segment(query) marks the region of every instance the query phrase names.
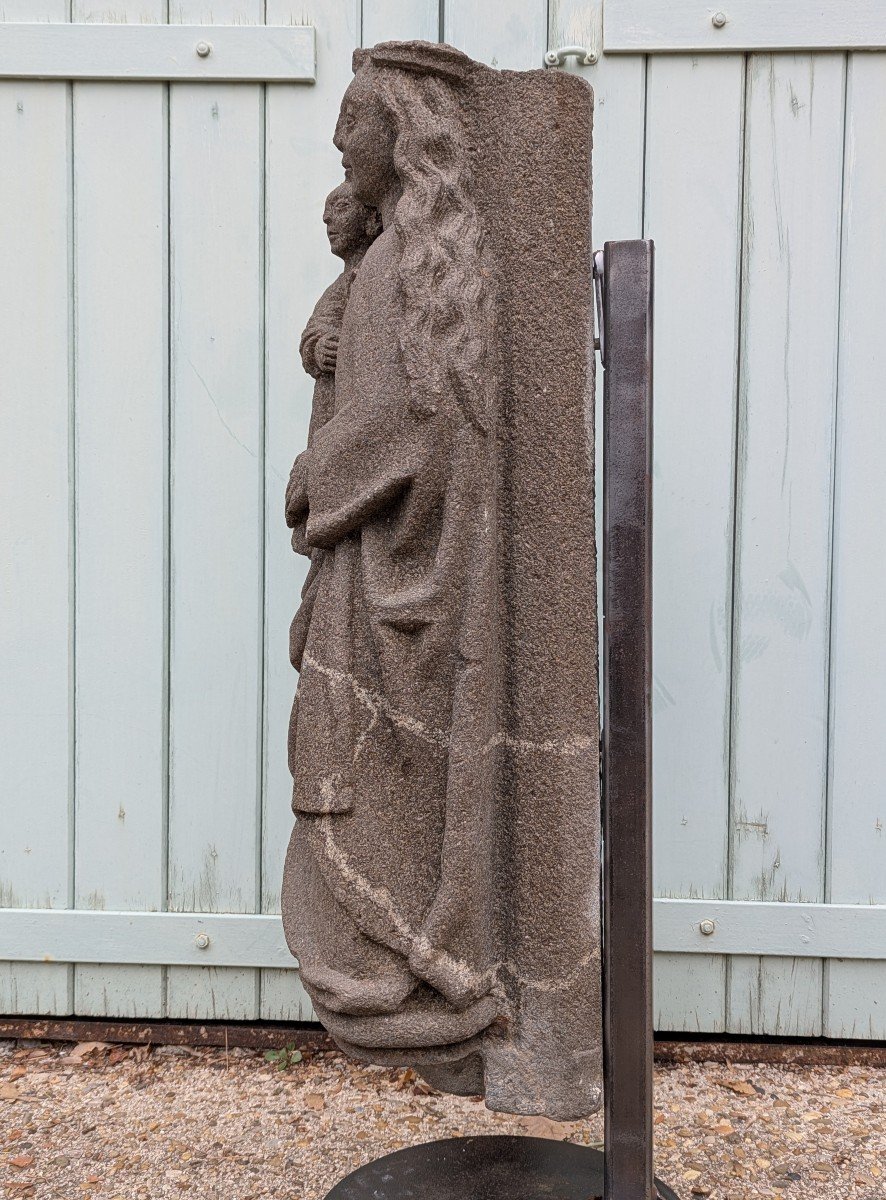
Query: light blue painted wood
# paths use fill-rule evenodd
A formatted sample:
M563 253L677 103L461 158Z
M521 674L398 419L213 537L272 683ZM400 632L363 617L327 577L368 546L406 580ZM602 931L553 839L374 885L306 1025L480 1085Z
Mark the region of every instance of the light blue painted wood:
M283 0L172 3L172 21L316 25L317 85L173 84L171 210L167 215L161 87L75 84L73 177L66 84L0 83L0 131L12 165L0 184L15 235L7 265L17 282L0 333L10 344L2 361L20 402L2 409L7 494L2 597L16 640L0 639L15 691L0 709L14 788L3 782L0 869L7 903L108 905L69 920L119 920L109 909L213 907L276 930L283 851L292 823L284 741L295 679L286 659L286 635L303 574L282 521L282 492L292 455L303 444L311 387L297 360L297 335L334 269L320 220L324 195L341 177L330 135L354 45L400 34L436 37L436 5L423 0ZM825 54L803 59L800 72L751 83L746 208L744 295L749 464L741 474L739 552L747 569L733 579L731 555L744 79L739 56L663 57L642 55L604 54L595 66L577 68L596 88L594 242L646 233L657 241L656 610L656 887L668 898L656 901L657 1015L661 1027L721 1029L728 1018L751 1032L786 1029L835 1035L884 1036L881 910L728 902L730 599L763 592L786 542L815 559L814 617L805 642L769 640L765 654L736 664L732 868L735 895L754 895L755 861L744 816L778 793L777 821L790 858L788 896L884 905L878 725L886 669L877 652L880 555L870 517L881 489L880 358L883 55L856 56L849 77L848 140L842 153L842 87ZM295 971L243 945L235 957L207 957L160 926L140 959L112 925L102 925L107 966L65 933L78 964L0 964L0 1010L157 1014L168 944L170 1015L293 1018L311 1015ZM447 0L446 35L470 53L504 67L539 67L547 44L601 44L600 0L480 6ZM839 188L844 189L836 468L828 447L826 334L833 325ZM169 708L152 646L164 647L162 472L170 469L172 587ZM156 416L156 368L168 351L161 302L169 269L173 434L168 448ZM793 452L799 456L786 518L775 429L784 412L786 368L794 409ZM830 640L829 847L821 853L825 766L821 688ZM5 2L6 20L67 19L66 2ZM163 726L172 727L170 830L163 842ZM68 422L72 321L77 327L77 428ZM112 14L110 0L77 0L74 17L97 22ZM773 248L779 221L791 231L792 279ZM90 201L68 233L75 179ZM758 715L777 691L797 697L763 722ZM759 614L752 603L736 613L741 641ZM77 729L77 822L68 773ZM836 470L833 546L828 550L830 472ZM121 776L138 803L118 817ZM830 246L813 265L798 244ZM700 913L714 913L715 935L699 933ZM784 297L792 294L791 338L784 337ZM76 722L67 709L77 661ZM814 958L831 955L822 988ZM172 229L170 266L163 246L168 214ZM67 617L76 590L77 637Z
M883 735L883 715L886 710L886 610L882 600L886 571L886 557L879 516L886 502L883 454L886 443L886 410L883 403L886 355L882 315L886 312L886 225L883 220L886 168L882 134L886 124L886 55L854 54L849 62L844 178L837 439L835 478L831 702L830 798L827 896L830 901L886 903L886 740ZM830 1036L886 1039L886 963L833 961L827 969L824 1002L824 1032Z
M269 81L312 83L315 78L314 29L298 27L258 28L243 25L220 28L214 25L147 25L148 20L156 20L156 8L147 3L139 14L123 2L115 15L99 9L98 24L79 23L60 25L16 23L8 28L0 42L0 77L59 79Z
M594 95L593 167L593 238L595 247L602 247L604 241L642 237L644 161L644 115L646 92L645 59L641 56L603 57L594 66L579 66L575 59L568 59L563 69L580 75L593 87ZM577 44L590 47L600 44L603 0L551 0L549 47ZM598 379L598 400L602 389L602 373Z
M297 964L287 949L280 916L249 914L186 913L160 912L13 909L0 911L0 935L5 954L13 961L30 962L50 961L103 964L94 970L106 969L109 961L134 965L115 967L119 979L121 971L143 972L146 979L162 964L192 966L194 970L178 977L200 981L217 968L249 968L242 973L252 974L252 968L276 968L275 973L287 973L292 990L297 989ZM109 995L109 1006L113 1006L117 997Z
M548 30L547 0L496 0L495 4L479 4L474 0L444 0L444 40L479 60L497 68L529 69L542 67L547 44Z
M714 61L664 56L648 60L644 234L656 242L655 354L653 654L655 891L661 896L727 896L728 743L734 438L739 286L739 226L744 76L742 59L736 55ZM656 963L655 1018L659 1028L722 1030L725 1016L725 971L722 957L696 957L688 990L683 956L660 955Z
M809 4L809 0L734 0L719 6L692 0L606 0L605 45L608 51L642 52L731 52L743 50L820 50L847 48L886 49L886 10L880 0L853 0L852 4L828 3ZM712 18L719 11L727 20L715 25Z
M367 47L386 40L420 39L430 41L439 41L440 5L439 0L363 0L362 11L362 44Z
M734 955L733 965L748 958L758 970L760 955L766 966L788 960L793 970L798 969L794 959L842 958L856 960L886 958L886 904L817 904L805 902L667 899L656 899L653 903L655 948L687 956L703 949L718 955Z
M78 908L156 909L164 904L166 752L166 469L168 444L166 146L166 95L162 85L77 83L74 88L74 171L75 455L77 471L76 556L76 628L75 903ZM75 968L75 1012L100 1016L108 1007L122 1016L159 1017L163 1012L164 983L162 970L105 965ZM112 9L74 8L75 19L126 14L135 19L148 17L144 0L132 0L128 10L117 1ZM152 16L165 17L165 3L155 2Z
M21 962L68 961L90 963L170 964L223 967L267 968L296 988L297 965L288 952L279 915L24 909L0 909L0 943L9 959ZM743 956L749 944L764 956L812 959L835 957L857 960L865 967L874 956L886 962L886 905L819 905L803 903L657 899L653 903L654 944L659 952L680 955L685 963L699 963L701 949L710 954Z
M62 83L2 82L0 86L0 138L4 164L0 176L0 351L3 396L0 405L0 493L3 516L0 520L0 750L3 766L0 794L0 904L65 907L72 900L71 803L73 638L71 585L73 474L70 456L71 354L68 237L71 214L70 93ZM0 1011L64 1014L71 1008L71 971L66 966L12 966L0 962ZM6 0L5 19L66 20L66 0Z
M178 910L254 912L260 901L260 798L263 631L264 323L263 251L264 95L257 84L170 84L170 235L172 268L171 353L172 416L171 503L170 782L168 868L168 908ZM167 978L167 1013L172 1017L256 1018L258 979L255 971L172 968ZM177 21L258 22L264 14L261 0L191 1L174 5Z
M827 734L831 483L837 334L844 73L843 55L751 56L749 63L744 202L745 237L736 539L732 738L731 893L735 899L823 901ZM788 1035L820 1032L821 964L747 960L732 963L728 1017L730 1031Z

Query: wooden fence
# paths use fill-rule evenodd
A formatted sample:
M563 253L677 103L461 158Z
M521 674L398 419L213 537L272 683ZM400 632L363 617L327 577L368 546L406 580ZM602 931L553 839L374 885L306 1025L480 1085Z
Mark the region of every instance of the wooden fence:
M320 220L324 197L342 174L330 137L354 46L394 37L443 38L498 67L541 67L546 49L581 44L598 60L579 69L596 89L594 241L644 236L656 239L655 666L656 1003L658 1028L886 1038L886 561L879 515L886 506L886 223L886 54L882 5L734 0L724 12L686 0L473 0L0 0L0 302L0 1013L296 1019L309 1013L274 917L291 817L284 737L295 679L287 660L287 630L302 578L282 521L282 495L292 455L304 443L311 385L296 356L298 333L335 268Z

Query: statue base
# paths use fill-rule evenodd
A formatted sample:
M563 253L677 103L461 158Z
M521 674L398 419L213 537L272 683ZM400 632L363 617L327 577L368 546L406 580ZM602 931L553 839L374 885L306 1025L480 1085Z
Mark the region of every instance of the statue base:
M409 1147L362 1166L340 1182L328 1193L326 1200L405 1200L416 1197L432 1197L437 1200L592 1200L603 1197L604 1152L572 1143L533 1137L487 1135L448 1139ZM674 1191L656 1179L655 1184L658 1200L679 1200Z

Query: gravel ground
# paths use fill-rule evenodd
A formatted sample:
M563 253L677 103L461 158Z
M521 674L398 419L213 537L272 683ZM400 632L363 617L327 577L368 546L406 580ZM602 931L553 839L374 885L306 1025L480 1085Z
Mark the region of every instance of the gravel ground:
M320 1200L340 1177L363 1162L406 1145L453 1135L518 1132L600 1144L602 1118L570 1125L492 1114L477 1100L446 1097L428 1088L410 1072L358 1067L327 1049L307 1049L301 1061L277 1063L252 1050L157 1048L0 1042L0 1188L3 1196L58 1200L92 1196L109 1200L159 1200L190 1195L201 1200ZM684 1200L708 1196L721 1200L782 1196L823 1200L886 1200L886 1070L866 1067L799 1067L690 1063L656 1070L656 1168Z

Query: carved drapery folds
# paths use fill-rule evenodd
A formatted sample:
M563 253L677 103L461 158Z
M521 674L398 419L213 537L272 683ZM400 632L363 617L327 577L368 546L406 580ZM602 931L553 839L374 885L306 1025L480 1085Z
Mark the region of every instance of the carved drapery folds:
M562 72L493 72L448 46L390 42L355 54L355 77L343 101L335 139L347 173L341 199L365 233L358 250L338 245L346 270L321 299L302 340L303 362L317 379L309 444L293 465L285 505L294 547L313 559L289 646L300 675L288 738L296 819L284 874L284 928L318 1015L344 1050L366 1061L411 1065L442 1089L484 1095L490 1108L569 1119L596 1109L600 1093L599 825L596 607L593 508L593 378L590 217L591 89Z

